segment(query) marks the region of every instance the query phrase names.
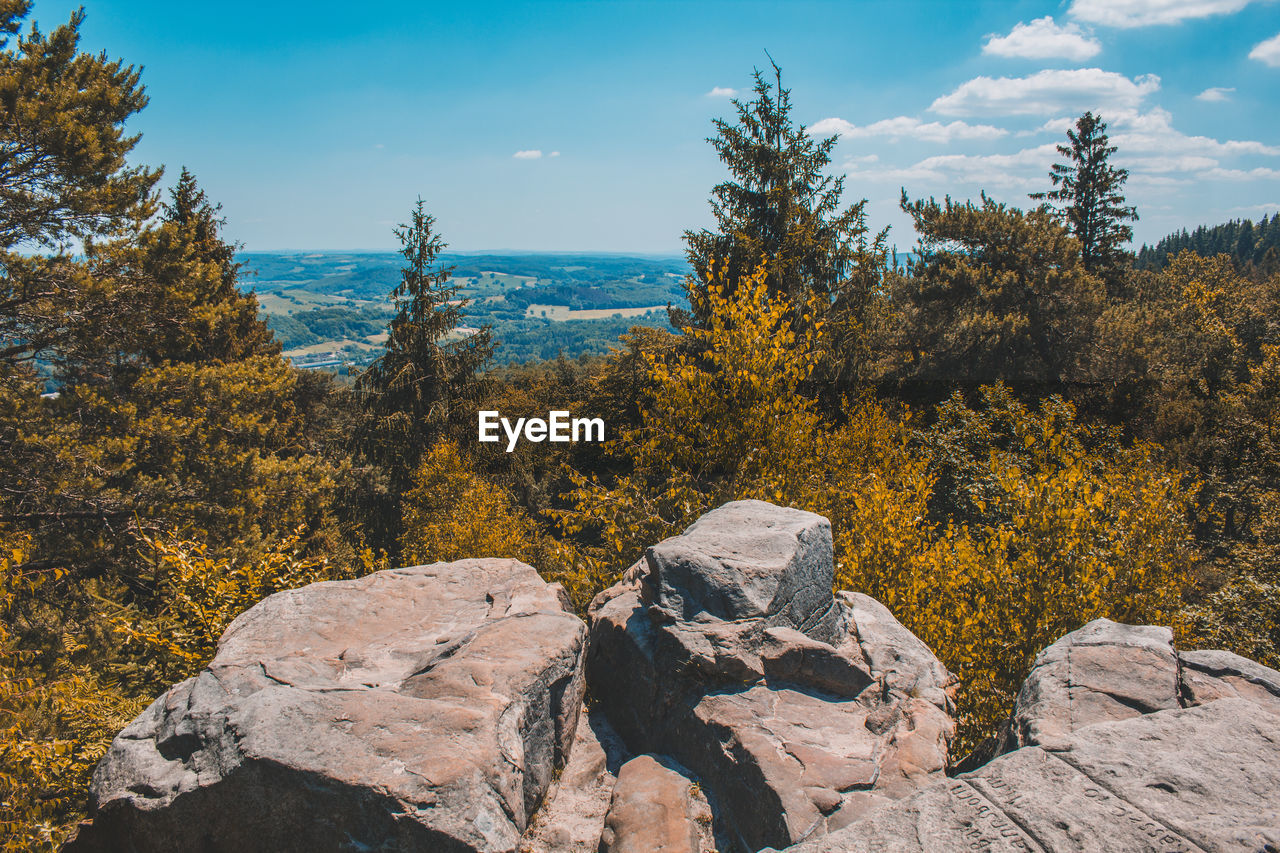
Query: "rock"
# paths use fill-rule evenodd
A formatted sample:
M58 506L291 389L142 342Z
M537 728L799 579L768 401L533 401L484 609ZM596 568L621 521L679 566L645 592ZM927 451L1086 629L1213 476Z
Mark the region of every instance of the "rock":
M1085 726L1057 738L1050 747L1027 747L999 757L977 771L938 782L824 838L793 847L795 853L849 853L874 850L923 851L971 849L1018 851L1273 851L1280 845L1280 719L1259 711L1256 704L1232 697L1192 708L1167 710Z
M703 517L685 533L648 550L645 572L636 571L595 600L587 667L594 697L631 750L668 754L698 777L711 795L731 846L752 851L769 844L783 846L847 823L942 776L954 725L950 715L952 678L931 653L881 606L867 597L831 595L832 559L829 527L822 517L750 500L729 504Z
M223 635L216 657L199 675L173 687L117 737L93 775L91 819L69 850L312 851L353 850L513 851L574 740L581 704L584 627L529 565L494 558L385 571L354 581L320 583L271 596L237 618Z
M1168 627L1126 625L1099 618L1066 635L1040 653L1019 691L1000 753L1028 745L1048 746L1080 727L1103 721L1126 719L1161 710L1179 708L1178 660Z
M1246 699L1276 714L1280 714L1280 672L1229 652L1217 650L1180 651L1182 699L1186 705L1201 704L1221 698L1236 697Z
M666 767L653 756L641 755L627 762L620 770L599 844L599 853L699 853L701 844L690 780L676 770Z
M519 847L520 853L596 853L619 769L630 755L601 713L583 708L568 763L548 794L543 806L534 816Z
M1174 648L1171 630L1157 626L1131 626L1099 618L1066 635L1040 653L1018 694L1010 718L996 737L958 765L960 771L974 770L993 757L1028 745L1051 746L1066 735L1094 723L1127 719L1159 711L1192 706L1222 698L1235 697L1247 699L1272 712L1280 713L1280 673L1226 651L1179 651Z
M831 530L828 520L815 514L752 500L731 502L701 517L681 535L665 540L647 550L648 582L653 586L657 605L685 621L704 613L719 620L762 619L766 624L790 627L826 642L835 637Z

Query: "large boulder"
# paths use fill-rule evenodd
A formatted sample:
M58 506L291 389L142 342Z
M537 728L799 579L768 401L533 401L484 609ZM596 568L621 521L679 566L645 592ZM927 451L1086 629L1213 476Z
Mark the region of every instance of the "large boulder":
M828 836L793 847L794 853L860 853L884 850L918 853L943 850L1040 851L1051 853L1218 851L1280 851L1280 719L1245 699L1229 698L1190 708L1177 708L1087 725L1053 738L1053 745L1024 747L996 759L976 771L939 782Z
M1009 737L1001 752L1027 745L1047 745L1083 726L1098 722L1126 719L1153 712L1181 707L1179 699L1178 659L1170 629L1158 626L1132 626L1099 618L1060 639L1039 653L1016 698L1009 729Z
M708 513L686 531L647 550L646 559L595 601L587 668L593 695L631 750L667 754L694 773L712 796L730 843L744 850L787 845L853 821L870 810L912 792L943 774L954 725L950 714L953 679L926 647L876 602L862 595L833 596L830 526L820 515L743 500Z
M384 571L353 581L320 583L270 596L235 620L224 634L215 658L200 674L168 690L118 736L95 771L91 788L91 818L70 849L100 851L309 851L352 850L513 851L574 740L584 690L580 665L586 629L531 567L513 560L486 559Z
M1124 624L1098 618L1047 647L1034 660L1032 670L1020 688L1010 717L996 737L959 765L962 770L974 769L993 757L1025 746L1052 746L1076 730L1095 723L1128 719L1155 712L1193 706L1222 698L1242 698L1280 714L1280 673L1227 651L1180 651L1174 647L1172 632L1167 627Z

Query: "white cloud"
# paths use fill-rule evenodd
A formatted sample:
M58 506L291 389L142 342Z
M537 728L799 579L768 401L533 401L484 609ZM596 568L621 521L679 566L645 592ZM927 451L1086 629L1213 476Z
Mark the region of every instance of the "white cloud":
M1251 50L1248 56L1265 64L1272 67L1280 67L1280 33L1258 44Z
M1077 69L1043 70L1027 77L976 77L962 84L951 93L937 98L929 109L944 115L961 116L990 115L1033 115L1090 110L1111 111L1136 109L1145 97L1159 89L1160 78L1152 73L1131 79L1121 74L1096 68Z
M1239 169L1215 168L1200 173L1199 177L1214 180L1239 181L1252 181L1262 179L1280 179L1280 170L1263 167L1258 167L1247 170Z
M940 182L953 180L985 187L994 186L1024 188L1038 187L1048 181L1047 173L1057 154L1055 144L1046 144L1008 154L976 155L950 154L926 158L909 167L897 168L853 169L849 173L852 177L876 180L905 182L918 180Z
M532 160L539 159L543 156L541 150L533 149L528 150L518 150L513 156L514 159L525 160Z
M558 151L552 151L548 156L551 158L556 158L560 156L560 152Z
M733 88L716 86L706 93L706 97L723 97L730 98L735 97L739 91Z
M1171 114L1164 109L1156 108L1146 113L1119 116L1114 124L1120 129L1110 134L1111 143L1116 145L1122 155L1128 153L1153 153L1165 156L1188 155L1215 157L1246 155L1258 155L1273 156L1280 155L1280 148L1251 140L1232 140L1220 141L1210 137L1185 135L1173 127Z
M875 137L910 138L930 142L948 143L955 140L992 139L1007 135L1009 131L989 125L971 125L958 120L945 124L936 121L926 123L915 117L900 116L894 118L881 120L865 126L858 126L839 118L825 118L815 123L808 131L812 136L829 136L837 133L844 139Z
M1211 87L1206 89L1196 96L1197 100L1208 102L1222 102L1230 100L1230 95L1235 92L1235 87Z
M1273 202L1254 205L1239 206L1228 209L1226 212L1230 213L1259 214L1268 214L1280 212L1280 203Z
M1068 11L1072 16L1086 22L1115 27L1128 28L1158 25L1176 24L1182 21L1238 12L1254 0L1073 0Z
M1006 57L1018 57L1036 59L1058 57L1080 61L1096 56L1102 49L1098 40L1086 34L1077 24L1057 25L1051 16L1035 19L1030 24L1019 22L1007 36L990 35L983 47L983 53Z

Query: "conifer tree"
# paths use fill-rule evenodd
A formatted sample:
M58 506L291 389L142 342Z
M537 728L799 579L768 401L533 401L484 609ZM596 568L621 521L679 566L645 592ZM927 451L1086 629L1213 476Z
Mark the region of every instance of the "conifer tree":
M885 259L885 231L871 237L866 221L865 199L841 208L844 179L825 174L837 137L817 141L793 121L790 91L782 87L780 70L775 63L772 85L758 69L754 73L754 99L745 102L734 99L738 122L715 119L716 136L708 139L730 171L730 178L712 189L711 207L717 222L717 230L685 231L686 253L694 273L685 281L698 322L705 322L707 312L699 294L713 264L720 264L727 281L735 281L754 272L764 258L769 292L788 297L798 318L806 312L811 297L819 297L820 306L859 315L878 281Z
M124 122L148 103L136 68L105 56L78 52L79 29L84 17L83 9L73 13L67 23L44 35L33 25L25 36L19 33L32 4L26 0L9 0L0 5L0 250L24 243L51 246L62 244L69 238L92 236L129 220L149 194L159 172L126 165L126 157L140 137L124 135Z
M154 360L217 361L229 362L260 354L278 355L280 350L269 327L259 318L257 296L239 290L243 265L235 260L236 246L223 240L220 231L225 221L220 215L221 206L210 202L193 174L184 167L163 211L160 227L147 233L144 243L146 276L161 285L159 289L175 303L165 314L176 314L179 320L173 333L156 335L151 355Z
M1123 188L1128 176L1127 170L1112 166L1108 159L1118 148L1109 144L1105 123L1091 112L1085 112L1067 132L1070 145L1057 145L1057 151L1068 160L1053 165L1049 176L1055 188L1049 192L1032 194L1031 199L1059 202L1058 213L1081 244L1081 256L1086 271L1104 277L1114 291L1117 284L1119 267L1125 255L1123 245L1132 239L1132 228L1127 223L1138 219L1136 208L1125 204Z
M383 469L389 479L388 488L368 514L372 542L394 549L397 536L394 504L409 487L421 456L446 429L467 415L467 403L475 403L481 394L477 371L491 359L494 348L488 326L463 334L459 328L467 300L456 299L457 286L450 282L453 268L439 265L439 256L447 244L434 229L435 218L426 212L424 200L418 199L408 223L394 229L405 261L399 284L392 293L396 313L389 325L384 354L357 379L357 392L362 402L362 416L355 439L358 448Z

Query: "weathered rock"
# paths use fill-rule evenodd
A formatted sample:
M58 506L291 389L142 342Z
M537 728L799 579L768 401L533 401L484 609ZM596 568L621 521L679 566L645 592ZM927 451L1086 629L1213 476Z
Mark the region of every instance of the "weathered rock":
M568 762L559 778L548 792L543 806L534 816L519 846L520 853L596 853L611 801L617 772L631 755L601 713L583 708Z
M574 739L583 691L580 663L585 629L532 568L513 560L470 560L382 572L354 581L321 583L271 596L236 619L225 632L214 661L196 677L173 687L118 736L95 772L91 790L92 825L82 831L72 850L304 851L353 850L513 851Z
M599 853L700 853L700 838L690 780L680 773L664 765L651 755L641 755L627 762L620 770L599 844Z
M871 809L912 792L942 774L954 725L950 715L952 678L931 653L881 606L865 596L831 596L832 557L828 524L817 516L753 501L730 504L703 517L685 533L649 550L647 566L596 599L587 667L594 693L616 729L636 752L663 752L690 769L712 794L733 846L752 851L769 844L782 846L855 820ZM735 596L731 585L740 583L747 592Z
M1177 651L1169 628L1157 626L1132 626L1099 618L1066 635L1040 653L1019 692L1010 717L997 736L959 766L961 770L974 769L993 757L1027 745L1052 746L1062 737L1094 723L1127 719L1159 711L1191 706L1226 697L1241 697L1280 713L1280 673L1226 651Z
M1116 721L1092 724L1056 738L1053 747L1026 747L1000 757L973 773L938 782L824 838L793 847L794 853L849 853L874 850L923 851L973 849L1019 851L1120 851L1280 851L1280 721L1251 703L1234 697L1187 709L1164 710Z
M1246 699L1274 713L1280 714L1280 672L1229 652L1218 650L1198 650L1179 653L1180 663L1181 693L1184 704L1191 705L1201 704L1221 698L1236 697Z
M1060 639L1040 653L1019 692L1012 715L1010 739L1002 751L1028 745L1051 745L1059 738L1083 726L1102 721L1125 719L1156 711L1180 707L1178 695L1178 665L1170 629L1157 626L1130 626L1099 618Z
M680 535L663 541L647 550L648 582L654 587L656 604L685 622L703 614L722 620L763 619L766 625L788 626L825 642L835 638L837 629L832 595L833 573L830 522L815 514L752 500L731 502L703 516Z

